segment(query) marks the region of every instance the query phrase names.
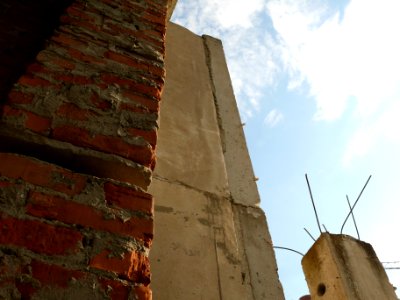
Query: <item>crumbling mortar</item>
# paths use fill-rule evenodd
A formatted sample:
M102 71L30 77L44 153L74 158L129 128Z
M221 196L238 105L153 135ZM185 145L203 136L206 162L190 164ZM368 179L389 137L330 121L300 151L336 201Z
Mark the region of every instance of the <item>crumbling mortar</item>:
M70 55L66 49L54 44L50 44L46 49L41 52L42 56L55 56L74 63L75 67L68 71L61 67L54 64L51 60L47 61L44 57L39 62L53 71L49 74L45 73L39 73L36 75L50 81L54 81L53 75L57 75L57 70L60 75L74 75L88 77L95 81L102 82L98 78L100 73L106 73L115 74L122 78L132 79L139 83L147 84L152 87L160 88L163 84L160 77L152 74L145 70L137 69L115 61L104 58L106 53L109 49L114 48L116 52L122 53L128 57L135 57L135 56L123 50L118 51L116 45L108 45L108 48L91 43L84 49L80 49L79 51L86 55L89 55L95 58L98 58L99 62L93 62L87 63ZM159 64L147 60L142 62L137 62L149 66L153 65L162 68Z
M157 62L163 63L164 59L163 51L165 47L159 48L154 45L148 45L149 42L130 35L113 35L109 33L103 32L94 32L88 29L81 27L70 25L65 25L59 30L66 30L68 33L68 29L75 33L79 35L84 34L91 40L95 40L108 41L109 45L113 45L124 50L135 53L141 57L153 60Z

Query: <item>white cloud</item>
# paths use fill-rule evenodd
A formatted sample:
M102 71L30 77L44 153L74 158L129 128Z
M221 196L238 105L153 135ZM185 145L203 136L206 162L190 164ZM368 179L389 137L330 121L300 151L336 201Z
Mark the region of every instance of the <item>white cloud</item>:
M340 117L345 110L350 97L355 97L358 103L357 110L360 115L367 116L374 112L385 99L383 94L397 86L400 73L400 62L399 58L400 42L395 38L400 24L400 19L396 14L400 8L400 2L393 0L385 0L378 3L371 0L352 0L348 6L342 20L337 12L324 21L322 17L327 15L327 7L322 7L314 1L270 1L268 9L274 25L280 37L283 61L291 76L290 88L297 87L302 82L308 83L311 96L315 97L317 108L316 119L325 120L334 120Z
M362 157L366 155L377 146L378 143L384 141L390 145L400 146L400 103L400 97L397 101L393 101L388 106L384 108L382 113L378 113L377 119L372 120L370 119L358 128L351 138L347 146L343 159L343 166L349 166L354 159Z
M207 28L209 24L218 25L218 28L229 28L233 26L236 27L249 28L253 26L254 16L255 13L262 11L265 5L264 0L249 0L245 1L237 0L180 0L173 15L174 20L178 22L182 21L190 24L189 27L196 32L202 28Z
M328 8L315 1L281 0L268 3L268 11L278 34L282 60L290 78L288 89L294 89L308 85L309 94L316 102L317 110L314 116L316 120L334 121L342 117L351 100L355 103L353 118L360 124L351 138L344 155L343 162L348 166L354 158L365 156L382 137L400 145L396 129L400 127L400 118L396 117L399 112L397 103L400 99L400 41L398 37L400 2L396 0L385 0L378 2L370 0L351 0L341 17L338 12L333 14L329 12Z
M264 123L269 126L271 127L275 127L277 125L282 121L284 117L282 113L276 109L274 109L270 111L264 120Z

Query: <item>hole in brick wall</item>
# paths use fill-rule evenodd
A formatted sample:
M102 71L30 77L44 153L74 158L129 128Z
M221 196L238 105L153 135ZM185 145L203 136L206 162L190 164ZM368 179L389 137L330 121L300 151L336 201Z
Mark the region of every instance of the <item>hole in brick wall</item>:
M74 1L71 0L0 0L0 102L4 102L7 94L13 85L24 72L28 64L35 58L37 54L44 46L46 40L52 33L59 23L59 18L64 10Z
M326 288L325 284L321 283L320 283L317 288L317 295L319 296L323 296L326 292Z

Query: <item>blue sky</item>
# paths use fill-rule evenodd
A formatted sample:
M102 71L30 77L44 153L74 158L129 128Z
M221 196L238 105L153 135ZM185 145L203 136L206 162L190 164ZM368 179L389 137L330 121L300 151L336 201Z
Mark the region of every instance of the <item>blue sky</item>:
M246 123L245 132L261 196L261 205L266 213L274 245L289 247L305 253L313 242L302 228L306 228L317 238L319 234L303 174L308 173L320 219L330 232L337 234L348 212L346 193L354 203L370 173L372 178L355 210L355 215L362 240L371 243L381 261L400 261L400 247L397 232L400 221L399 214L400 126L400 40L398 32L400 25L400 2L396 0L342 0L338 1L296 0L179 0L172 20L199 34L207 34L222 39L242 120ZM300 264L301 256L281 250L276 250L280 278L288 300L297 299L308 292ZM400 270L387 270L391 282L400 288ZM350 219L343 233L357 236Z

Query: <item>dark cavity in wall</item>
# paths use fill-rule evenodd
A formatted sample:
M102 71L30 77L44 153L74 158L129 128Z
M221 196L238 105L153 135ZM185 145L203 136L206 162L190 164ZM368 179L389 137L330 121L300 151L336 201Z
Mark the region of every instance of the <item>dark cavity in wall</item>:
M44 48L44 44L46 40L52 33L59 23L59 19L65 9L72 4L73 0L0 0L0 103L4 102L7 95L12 86L25 71L26 67L35 57L40 50Z

